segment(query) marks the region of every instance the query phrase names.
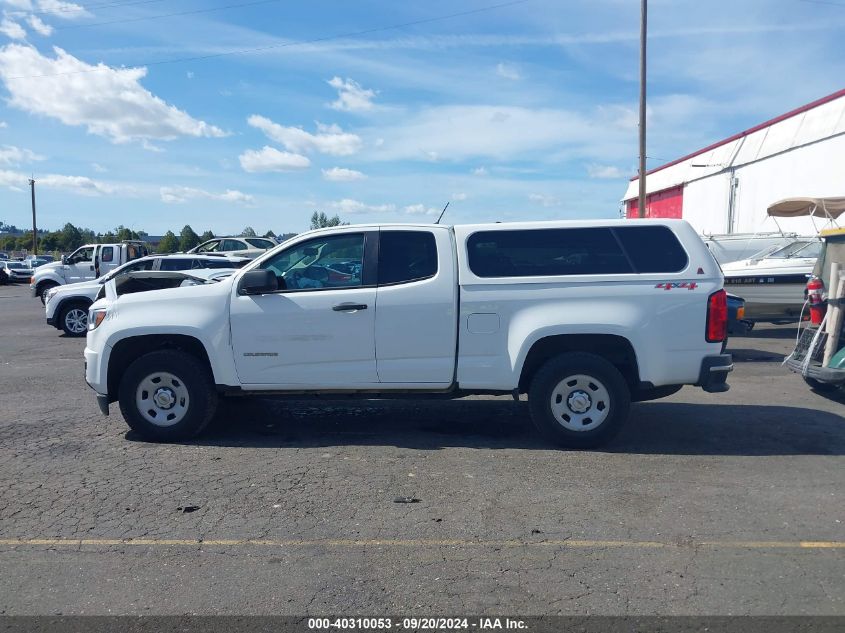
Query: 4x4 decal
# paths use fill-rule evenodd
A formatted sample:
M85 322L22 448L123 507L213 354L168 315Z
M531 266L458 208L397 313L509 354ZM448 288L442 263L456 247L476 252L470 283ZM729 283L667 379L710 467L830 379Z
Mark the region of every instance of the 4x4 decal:
M663 282L655 285L655 288L661 288L667 290L671 290L674 288L685 288L689 290L695 290L699 285L695 282Z

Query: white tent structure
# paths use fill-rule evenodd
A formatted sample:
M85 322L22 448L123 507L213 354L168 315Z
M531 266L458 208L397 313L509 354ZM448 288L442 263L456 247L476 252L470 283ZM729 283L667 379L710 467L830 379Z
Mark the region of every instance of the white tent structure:
M804 196L829 197L842 195L845 184L845 89L835 93L647 172L646 217L682 217L703 234L755 233L781 230L813 235L825 223L806 215L770 218L766 208L780 200ZM628 217L637 217L638 182L636 176L630 182L623 199Z

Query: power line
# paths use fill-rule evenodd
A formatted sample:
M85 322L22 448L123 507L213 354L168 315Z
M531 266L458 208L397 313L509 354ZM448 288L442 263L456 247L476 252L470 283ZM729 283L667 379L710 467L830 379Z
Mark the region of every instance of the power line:
M531 0L512 0L507 2L484 6L474 9L401 23L320 37L311 39L274 44L260 47L248 48L211 54L132 64L127 67L156 66L212 59L234 55L246 54L306 44L311 44L365 35L456 18L490 11L526 3ZM6 80L41 78L70 75L86 74L111 70L111 66L99 66L83 70L21 76L7 77Z
M38 15L60 15L64 13L86 12L90 10L146 4L165 2L166 0L132 0L132 1L120 3L106 3L95 5L90 5L86 7L79 5L64 7L59 7L52 9L44 9L36 11L29 11L14 9L8 11L9 14L20 15L27 15L31 14Z
M143 16L91 23L63 26L65 27L53 27L57 30L63 30L83 28L100 26L123 23L143 21L169 17L190 15L218 11L234 8L246 7L271 3L276 3L283 0L252 0L254 1L202 9L193 10L164 14L160 14L149 16Z

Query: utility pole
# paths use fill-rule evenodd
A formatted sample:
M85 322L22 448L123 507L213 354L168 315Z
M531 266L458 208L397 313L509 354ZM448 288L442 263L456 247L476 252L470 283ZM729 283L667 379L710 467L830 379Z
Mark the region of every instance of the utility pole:
M38 254L37 239L36 216L35 187L35 179L29 179L29 184L31 188L31 197L32 219L32 230L33 252L34 256Z
M641 0L640 58L640 85L639 108L639 179L638 216L643 219L646 214L646 66L647 14L647 0Z

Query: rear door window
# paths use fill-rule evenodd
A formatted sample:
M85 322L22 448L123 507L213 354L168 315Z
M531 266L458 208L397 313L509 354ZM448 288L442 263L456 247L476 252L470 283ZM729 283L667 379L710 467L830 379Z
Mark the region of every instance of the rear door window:
M620 226L613 229L628 256L631 260L636 272L641 273L664 273L679 272L686 268L688 261L688 256L672 230L664 226Z
M105 263L109 263L113 261L114 257L114 247L109 246L107 247L103 247L101 253L101 262Z
M609 227L575 228L487 231L476 232L468 237L467 246L470 269L479 277L517 277L633 273L632 266Z
M437 272L438 268L437 251L434 234L427 231L381 231L379 241L378 284L383 285L405 283L433 277Z

